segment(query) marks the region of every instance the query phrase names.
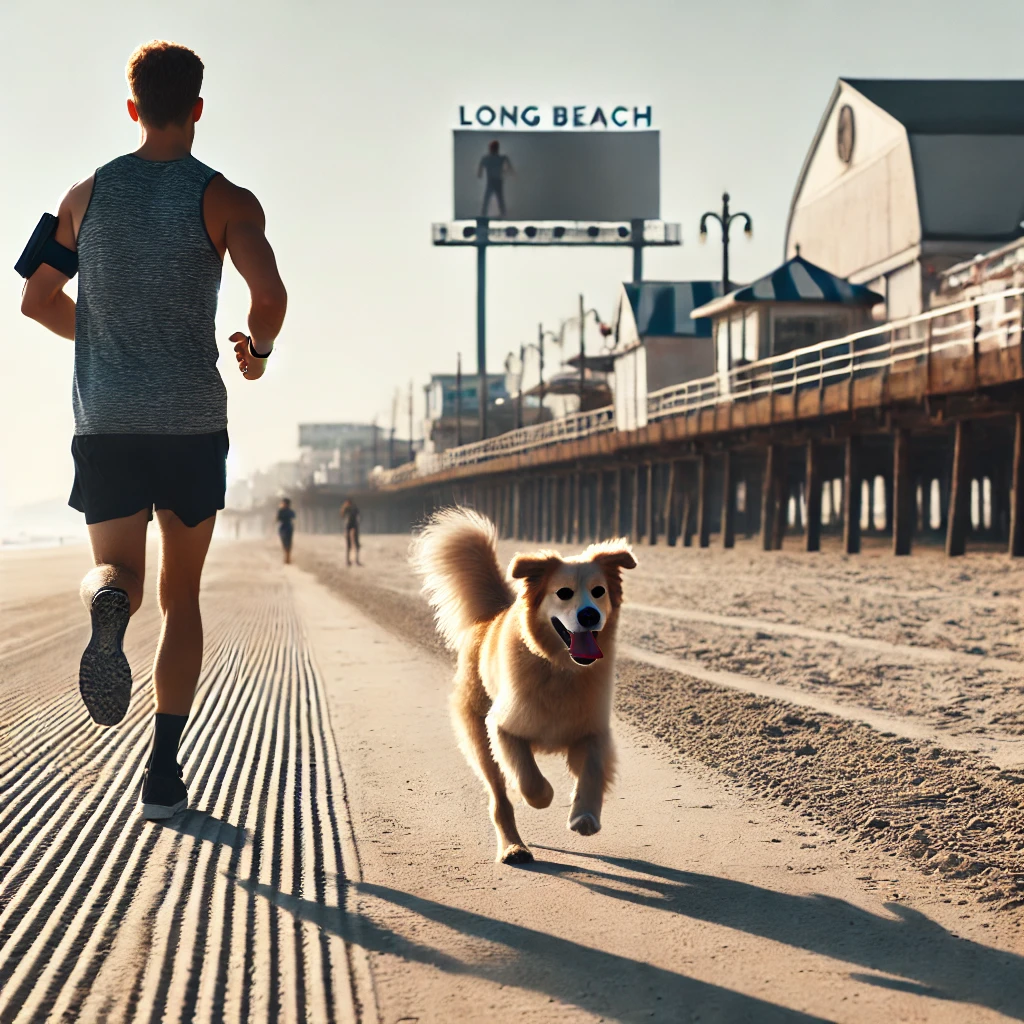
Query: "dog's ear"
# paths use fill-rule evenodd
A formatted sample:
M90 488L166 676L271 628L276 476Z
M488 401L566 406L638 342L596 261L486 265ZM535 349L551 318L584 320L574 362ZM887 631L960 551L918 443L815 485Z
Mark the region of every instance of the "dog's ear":
M524 590L527 600L531 606L536 607L543 598L548 577L557 567L563 564L557 553L550 551L543 551L530 554L517 553L510 563L508 571L510 578L524 580Z
M622 604L621 570L636 568L637 561L628 542L624 539L617 539L590 546L584 554L601 567L608 583L609 598L614 609Z
M524 579L528 581L540 581L549 574L555 566L561 564L561 558L553 552L543 551L531 554L516 553L509 566L509 576L513 579Z

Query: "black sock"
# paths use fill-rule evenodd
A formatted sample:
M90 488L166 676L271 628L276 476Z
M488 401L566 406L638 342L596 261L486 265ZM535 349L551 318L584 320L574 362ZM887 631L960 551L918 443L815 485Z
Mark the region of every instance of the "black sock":
M155 713L153 746L148 768L156 774L178 774L177 752L181 736L189 717L160 713Z

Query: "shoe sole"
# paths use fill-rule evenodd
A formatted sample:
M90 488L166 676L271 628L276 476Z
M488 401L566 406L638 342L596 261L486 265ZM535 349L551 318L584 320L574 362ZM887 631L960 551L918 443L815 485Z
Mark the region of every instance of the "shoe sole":
M131 669L121 647L130 615L130 605L127 593L111 590L98 593L91 604L92 636L81 660L79 682L80 693L87 709L94 722L104 726L112 726L123 720L129 707L132 684Z
M140 813L143 818L147 820L160 820L172 817L187 807L188 799L185 798L172 805L167 805L147 803L141 803Z

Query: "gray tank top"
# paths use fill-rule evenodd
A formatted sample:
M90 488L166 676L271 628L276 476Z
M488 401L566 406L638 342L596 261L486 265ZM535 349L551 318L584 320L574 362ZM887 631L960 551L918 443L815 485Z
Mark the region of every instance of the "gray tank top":
M191 156L176 161L156 162L126 154L97 169L92 195L78 235L79 280L76 319L73 401L76 434L199 434L222 430L227 424L226 390L218 370L215 319L223 263L206 230L202 211L204 190L217 173Z

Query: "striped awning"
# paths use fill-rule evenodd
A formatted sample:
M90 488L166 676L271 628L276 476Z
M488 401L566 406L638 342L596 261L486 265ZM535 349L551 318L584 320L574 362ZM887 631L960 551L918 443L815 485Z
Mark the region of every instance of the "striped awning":
M722 295L721 282L709 281L663 282L645 281L638 283L627 283L623 285L625 295L631 306L639 337L710 337L711 325L695 324L691 317L692 310Z
M855 284L833 274L797 255L772 272L749 285L736 289L722 298L714 300L694 310L691 315L695 319L707 318L736 305L767 302L782 303L803 303L871 306L884 301L883 297L862 285Z

